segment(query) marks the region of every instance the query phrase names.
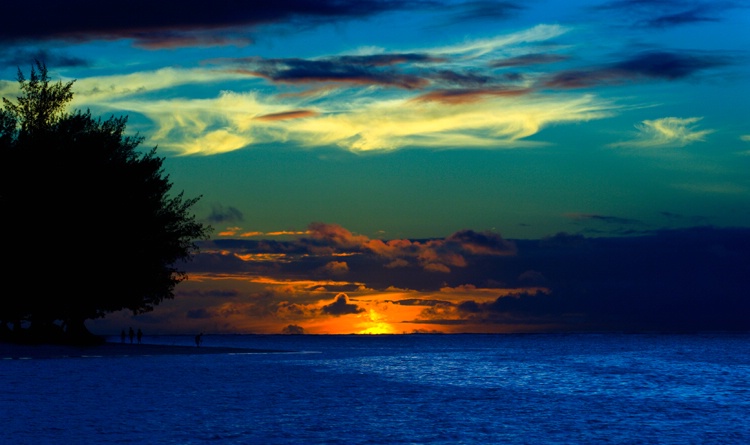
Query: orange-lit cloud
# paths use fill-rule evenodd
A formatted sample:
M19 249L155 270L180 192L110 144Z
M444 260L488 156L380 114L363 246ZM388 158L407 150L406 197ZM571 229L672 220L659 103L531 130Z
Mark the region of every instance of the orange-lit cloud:
M415 98L414 101L431 101L440 102L448 104L464 104L471 103L483 100L488 97L517 96L531 93L532 89L489 89L463 89L437 90L429 92Z
M113 332L136 321L151 333L168 332L261 333L303 332L309 334L374 334L428 332L517 332L618 329L688 329L724 326L727 330L746 327L746 299L738 297L746 292L748 230L700 228L621 238L587 238L563 233L541 240L505 241L497 235L466 230L441 239L384 241L356 235L338 225L312 224L310 234L282 245L240 239L224 242L222 248L203 252L190 263L189 279L179 284L176 299L163 302L154 312L133 317L119 312L91 325L103 329L110 325ZM313 244L305 253L277 257L277 247L289 251ZM606 215L578 214L581 221L611 222ZM343 249L358 252L342 262L335 254ZM710 277L712 293L700 284ZM685 297L700 303L686 308ZM405 264L392 268L393 259L402 259Z
M295 110L285 112L273 113L255 117L254 119L261 120L270 121L274 121L292 119L296 119L315 116L319 113L309 110Z

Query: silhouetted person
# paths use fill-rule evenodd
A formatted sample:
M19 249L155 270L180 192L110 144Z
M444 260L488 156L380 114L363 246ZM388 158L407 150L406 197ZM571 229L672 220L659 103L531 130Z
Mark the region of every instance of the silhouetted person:
M195 340L196 346L200 346L202 342L202 339L203 333L201 333L195 336Z
M131 326L129 329L129 336L130 342L132 345L134 338L135 334Z
M126 334L124 329L122 329L121 332L120 336L121 340L121 343L124 343L126 338Z
M140 328L139 328L137 332L137 340L138 344L141 344L141 339L142 341L143 334Z

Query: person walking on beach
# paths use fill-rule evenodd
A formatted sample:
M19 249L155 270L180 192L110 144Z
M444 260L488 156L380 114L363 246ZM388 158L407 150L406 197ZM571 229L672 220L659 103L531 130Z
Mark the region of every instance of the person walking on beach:
M129 329L129 338L131 345L133 342L135 334L131 326Z
M121 343L125 343L126 335L124 328L123 330L122 328L120 336L121 340Z
M140 345L142 340L143 334L140 328L139 328L137 332L137 341Z
M201 333L195 336L195 342L197 347L201 346L203 333Z

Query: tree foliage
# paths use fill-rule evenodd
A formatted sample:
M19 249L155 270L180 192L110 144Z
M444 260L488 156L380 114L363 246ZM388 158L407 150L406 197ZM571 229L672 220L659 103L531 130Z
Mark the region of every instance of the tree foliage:
M164 158L156 156L156 148L140 151L141 137L125 135L127 117L94 118L89 111L67 112L74 82L51 82L45 65L38 62L27 80L19 71L18 80L22 94L15 103L5 98L0 113L0 218L8 266L2 269L4 288L0 303L0 328L9 336L12 329L28 337L47 341L58 336L76 342L89 336L83 322L125 309L135 314L147 312L166 299L174 299L174 287L188 276L178 266L199 250L194 241L207 238L211 228L196 221L190 209L200 198L185 198L182 193L170 194L173 185L163 169Z

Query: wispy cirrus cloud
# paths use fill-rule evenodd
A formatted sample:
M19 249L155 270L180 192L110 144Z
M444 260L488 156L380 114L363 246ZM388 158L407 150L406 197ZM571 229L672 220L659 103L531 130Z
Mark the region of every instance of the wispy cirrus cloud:
M153 129L148 132L148 142L177 155L214 155L239 150L254 144L281 142L307 147L337 147L354 152L387 152L408 147L436 149L502 149L546 145L543 140L528 140L548 126L610 118L619 107L597 95L576 93L575 88L590 88L646 80L679 80L727 63L722 57L693 52L646 52L591 69L541 73L532 70L512 76L501 68L535 66L568 59L553 53L528 52L530 45L545 43L570 31L559 25L540 25L510 34L425 49L388 52L380 50L307 59L247 57L207 59L203 68L186 69L164 68L156 71L82 79L76 82L75 106L86 107L90 105L139 114L153 123ZM154 101L153 94L188 85L207 85L220 82L238 84L238 89L227 88L217 97L188 98L177 95ZM643 127L654 126L653 133L667 135L668 122L645 121ZM523 49L519 56L503 57L499 55L516 54ZM681 143L676 135L669 143Z
M569 27L560 25L540 24L524 30L508 34L501 35L493 37L475 39L452 45L447 45L423 49L418 51L445 56L459 56L465 58L480 58L484 56L490 56L499 49L543 42L557 38L571 31Z
M492 61L489 65L496 68L517 67L521 67L534 65L555 63L564 61L570 58L566 56L557 54L539 53L531 53Z
M315 111L311 110L293 110L284 112L272 113L254 117L254 119L265 121L275 121L293 119L297 119L315 116L319 114Z
M155 70L147 71L139 71L128 74L90 77L86 77L75 80L73 106L84 107L92 105L112 108L112 103L124 99L172 89L187 85L209 84L235 80L247 80L246 76L240 74L204 68L187 68L166 67Z
M703 118L699 117L682 118L674 117L667 117L653 120L645 120L636 125L638 132L635 138L630 140L609 144L610 147L655 148L664 147L683 147L692 143L705 141L706 136L715 131L710 129L698 130L695 125Z
M529 96L522 90L484 89L479 90L439 91L427 96L398 99L377 99L348 95L348 101L337 96L316 102L316 113L285 115L291 109L305 110L308 105L304 97L292 100L258 93L235 93L226 91L214 99L182 99L146 100L126 99L109 101L108 106L141 114L153 122L156 130L149 135L149 143L158 144L160 148L182 155L213 155L241 149L252 144L282 140L304 146L336 146L355 152L396 150L405 147L448 148L504 148L530 146L539 144L522 140L549 125L598 119L610 116L616 107L591 95ZM450 107L440 106L450 102ZM504 113L496 113L500 107Z

